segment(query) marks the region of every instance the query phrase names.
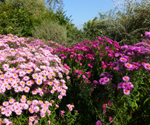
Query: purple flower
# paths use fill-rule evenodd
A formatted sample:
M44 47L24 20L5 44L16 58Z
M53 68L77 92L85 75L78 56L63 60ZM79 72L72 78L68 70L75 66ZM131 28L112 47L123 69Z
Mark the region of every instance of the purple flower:
M119 70L119 66L115 66L117 67L113 67L114 70Z
M96 80L94 80L93 83L97 84L99 82Z
M108 101L108 105L107 103L108 107L109 107L113 105L112 102L113 101Z
M145 34L145 36L150 37L150 32L146 31Z
M101 121L99 119L96 123L96 125L102 125Z
M106 109L103 109L103 114L107 113L106 112Z
M81 76L83 77L81 78L86 79L86 76L84 75Z
M125 81L129 81L130 79L128 76L124 76L122 79Z
M99 81L100 84L104 85L105 83L105 79L103 78L102 77Z
M120 62L126 62L128 60L126 58L122 57L118 60L120 60Z
M118 84L118 88L121 89L119 88L123 88L123 83L122 82Z
M119 53L115 53L115 57L118 57L119 55Z
M103 104L102 108L103 106L103 109L106 109L106 104Z
M109 122L112 122L113 118L111 117L109 117Z
M104 77L104 82L106 82L104 83L109 82L110 79L108 77Z

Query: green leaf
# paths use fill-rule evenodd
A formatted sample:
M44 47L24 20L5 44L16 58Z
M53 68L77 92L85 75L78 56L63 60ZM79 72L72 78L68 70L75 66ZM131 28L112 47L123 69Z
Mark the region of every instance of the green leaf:
M148 98L144 101L143 105L145 105L145 104L150 98L150 97Z

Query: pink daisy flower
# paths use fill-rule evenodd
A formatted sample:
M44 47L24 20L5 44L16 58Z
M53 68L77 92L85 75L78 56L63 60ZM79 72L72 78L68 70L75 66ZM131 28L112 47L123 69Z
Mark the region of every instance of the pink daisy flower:
M22 80L19 84L23 87L25 87L25 82L23 81Z
M12 98L10 99L9 100L9 104L13 104L15 101L16 100Z
M62 99L62 95L58 95L58 99Z
M26 102L26 98L21 98L20 101L21 103L25 103Z
M40 85L42 84L42 80L41 79L37 79L36 82L39 86Z
M12 113L12 111L10 110L6 110L5 115L7 117L9 117Z
M40 115L43 119L45 117L45 113L40 113Z
M23 109L26 110L29 108L29 105L25 103L24 105L23 103Z
M33 116L30 116L29 118L29 122L33 122L35 120Z
M6 112L6 108L2 107L1 109L1 113L3 116Z
M34 109L30 107L29 110L29 111L32 115L34 113Z
M16 115L21 115L22 111L23 110L17 110L15 111Z
M9 64L4 64L2 65L3 69L8 69L9 68Z
M30 88L26 86L25 88L24 86L24 92L28 93L30 90Z
M35 106L34 109L35 113L36 113L41 109L37 106Z
M52 93L50 94L52 94L56 91L52 89L50 92Z
M24 76L23 79L24 81L28 81L30 78L28 76Z
M125 81L129 81L130 79L128 76L124 76L122 79Z
M6 101L5 101L1 104L6 107L7 106L10 104Z
M19 73L20 78L21 77L23 77L26 73L27 72L21 71Z

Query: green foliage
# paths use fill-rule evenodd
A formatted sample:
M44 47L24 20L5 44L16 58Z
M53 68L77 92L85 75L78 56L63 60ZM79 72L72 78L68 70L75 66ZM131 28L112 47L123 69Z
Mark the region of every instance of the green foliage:
M145 0L141 3L135 2L137 3L133 3L133 1L125 0L126 4L124 4L125 8L125 12L118 11L117 15L117 19L116 17L112 18L110 18L114 16L109 17L106 21L107 27L103 30L105 31L103 35L109 38L119 42L121 45L125 43L128 44L132 44L138 42L139 40L143 40L140 38L140 34L143 34L145 30L146 31L150 29L150 24L148 20L149 20L150 8L149 10L150 3L149 3Z
M127 44L132 44L141 41L142 39L140 36L140 34L144 34L144 32L149 30L150 28L150 21L149 23L150 16L149 18L150 10L150 3L146 0L142 1L141 3L137 2L133 2L132 0L125 0L125 5L124 3L125 11L120 12L122 11L119 10L116 14L115 10L116 12L117 7L113 10L111 10L105 13L106 14L99 13L99 18L95 17L92 22L90 19L88 22L83 25L84 34L93 41L94 40L96 39L95 36L101 36L99 37L105 36L113 40L118 41L120 45Z
M92 41L97 39L96 36L102 36L102 32L101 27L102 29L101 21L97 20L97 17L95 17L92 21L90 20L86 23L83 25L83 29L87 37L91 39L91 41Z
M50 22L58 22L59 25L64 26L66 27L67 33L67 37L66 42L68 43L68 47L69 46L73 45L82 41L84 41L88 40L88 39L83 32L78 30L77 27L73 26L75 25L71 23L72 20L70 19L71 17L72 16L68 17L66 16L65 11L61 10L62 11L56 11L56 12L55 14L53 10L48 10L43 16L43 18L48 20Z
M49 7L48 8L54 11L61 10L63 7L63 1L61 0L46 0L46 4L47 3ZM57 8L56 6L57 4Z
M9 1L5 1L5 3L0 3L0 16L3 18L0 18L0 34L11 34L9 33L16 35L20 37L25 36L25 37L30 36L32 36L32 30L34 25L39 25L42 21L42 19L40 15L42 15L45 11L44 12L45 7L41 0L36 1L36 2L32 0L30 2L22 0L21 1L15 0L12 1L8 0Z
M35 28L32 32L34 38L41 39L49 40L54 41L59 43L67 41L66 40L66 27L62 26L59 25L58 22L51 22L47 20L44 20L42 24L38 26L35 26Z

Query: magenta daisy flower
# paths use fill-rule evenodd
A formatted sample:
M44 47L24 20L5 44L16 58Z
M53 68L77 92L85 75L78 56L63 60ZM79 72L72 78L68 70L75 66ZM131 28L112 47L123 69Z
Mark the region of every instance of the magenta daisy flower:
M140 53L144 54L145 52L145 50L141 48L137 51Z
M150 64L148 63L146 63L145 62L144 67L146 70L150 70Z
M103 114L107 113L106 112L106 109L103 109Z
M132 64L128 63L126 63L124 64L126 68L130 68L129 69L133 67Z
M128 87L126 83L123 83L123 88L122 86L123 89L127 89Z
M119 60L121 61L119 62L126 62L128 60L126 58L122 57L121 56Z
M123 88L123 83L122 82L118 84L118 88L121 89L119 88Z
M113 67L114 70L119 70L119 66L115 66L117 67Z
M108 104L108 108L109 107L113 105L112 101L108 101L107 106Z
M106 79L102 78L99 80L100 84L104 85L105 84L105 80Z
M101 121L99 119L96 123L96 125L102 125Z
M135 86L130 82L127 82L129 83L125 83L127 84L127 88L130 90L133 90L131 89Z
M119 53L115 53L115 57L118 57L119 55Z
M103 109L106 109L106 104L103 104L102 108L103 106Z
M130 94L130 90L126 89L123 89L124 94L129 95Z
M113 118L111 117L109 117L109 122L112 122Z
M105 83L108 82L109 82L110 79L106 77L103 78Z

